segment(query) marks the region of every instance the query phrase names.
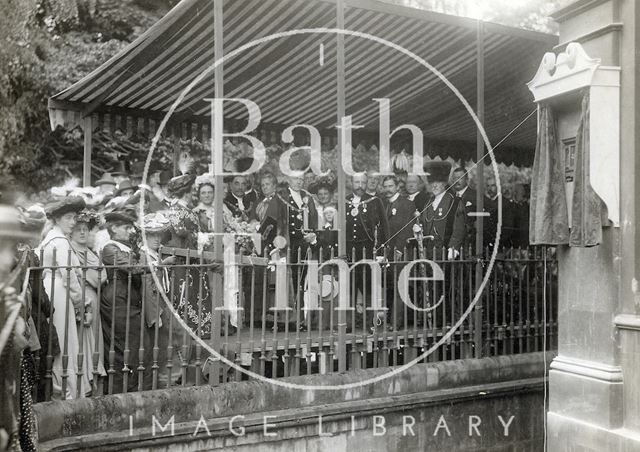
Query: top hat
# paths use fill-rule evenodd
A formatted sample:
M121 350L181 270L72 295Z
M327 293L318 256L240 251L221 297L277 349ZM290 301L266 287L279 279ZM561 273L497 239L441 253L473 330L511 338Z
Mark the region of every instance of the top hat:
M115 180L110 172L105 172L100 179L96 181L94 185L97 187L97 186L104 185L113 185L113 186L117 185Z
M128 174L126 170L125 162L123 161L118 161L117 165L111 173L113 177L119 177L128 176Z
M452 166L450 162L446 161L430 161L425 163L424 169L427 174L429 182L448 182Z

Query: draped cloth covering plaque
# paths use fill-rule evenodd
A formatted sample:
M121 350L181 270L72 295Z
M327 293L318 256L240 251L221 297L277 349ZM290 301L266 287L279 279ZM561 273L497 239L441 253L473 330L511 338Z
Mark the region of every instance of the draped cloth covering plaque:
M550 106L546 104L540 104L538 115L538 135L532 177L530 208L530 242L534 245L543 244L552 245L567 244L569 240L569 230L567 205L564 182L564 168L563 157L559 150L559 145L556 124L553 112Z
M576 247L586 247L598 245L602 239L603 216L606 210L602 201L591 187L589 165L590 142L589 107L589 92L582 96L580 118L576 139L576 164L573 196L571 206L571 222L569 222L567 199L565 194L564 163L557 132L557 127L552 108L547 104L539 104L539 126L536 150L532 175L532 185L530 209L530 241L532 245L557 245L566 244Z

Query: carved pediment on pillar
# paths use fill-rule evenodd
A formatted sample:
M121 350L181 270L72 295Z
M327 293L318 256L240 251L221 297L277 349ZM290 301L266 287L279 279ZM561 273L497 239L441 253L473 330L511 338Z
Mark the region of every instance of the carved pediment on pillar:
M551 52L545 54L535 76L527 85L533 94L536 102L582 88L592 84L597 70L600 66L600 59L589 57L579 43L571 43L566 46L566 51L557 55Z
M589 161L590 185L606 205L608 218L615 226L619 226L619 195L620 141L620 67L602 66L600 59L589 57L579 43L569 43L565 51L557 55L550 52L545 54L535 76L527 85L534 96L535 102L573 103L578 102L574 94L579 90L589 90L590 112L589 136L590 146ZM574 106L579 109L579 103Z

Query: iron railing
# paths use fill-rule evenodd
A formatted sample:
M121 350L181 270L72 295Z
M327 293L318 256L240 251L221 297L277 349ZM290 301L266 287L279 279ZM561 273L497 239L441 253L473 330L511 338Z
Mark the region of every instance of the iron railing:
M345 359L346 370L402 365L413 360L427 362L551 350L557 346L557 264L553 248L534 247L526 249L508 249L499 251L488 276L491 249L479 256L463 251L455 260L448 260L444 249L427 257L442 269L445 281L424 281L415 278L434 276L430 265L417 264L410 268L407 292L419 311L400 300L398 281L401 271L419 258L417 250L404 250L403 258L378 257L376 264L381 278L377 305L370 282L377 269L361 265L350 270L347 303L346 327L341 331L338 324L339 295L333 296L340 284L338 264L321 267L317 290L308 287L309 264L300 251L293 263L290 255L283 267L272 257L238 256L234 267L222 268L208 259L208 255L190 250L164 249L162 255L176 255L177 264L150 267L132 262L127 266L87 266L31 267L30 272L52 271L53 278L47 291L58 304L54 309L65 309L74 302L69 293L55 295L55 279L80 275L83 307L88 288L86 273L96 271L99 279L108 274L108 281L95 288L99 308L85 327L83 315L79 313L76 338L70 336L69 324L77 320L67 315L60 336L62 399L70 378L77 378L75 398L85 396L81 382L91 368L93 395L201 384L217 384L251 378L256 374L270 378L337 372L339 359ZM51 345L36 358L46 360L46 400L53 396L53 357ZM123 288L124 304L115 302L115 291L106 288L115 281ZM93 350L86 351L84 328L92 328ZM336 256L321 250L314 255L320 265ZM222 271L225 287L217 290L214 275ZM71 361L69 354L72 341L77 341L79 354ZM225 310L225 297L240 307L240 311ZM322 310L306 311L313 296ZM484 284L475 306L469 308L483 280ZM104 351L101 347L99 322L103 328ZM164 311L149 309L149 302L161 307ZM158 279L147 285L154 271ZM98 364L104 359L105 376ZM484 279L476 278L479 267ZM54 325L50 323L50 335L54 334ZM221 361L210 350L225 358ZM106 292L114 298L110 304Z

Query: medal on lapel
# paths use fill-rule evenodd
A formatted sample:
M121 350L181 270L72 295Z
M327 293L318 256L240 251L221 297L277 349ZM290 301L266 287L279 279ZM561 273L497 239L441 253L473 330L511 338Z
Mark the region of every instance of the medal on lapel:
M354 217L358 215L358 209L359 208L355 207L351 210L351 215Z
M296 217L298 220L302 220L302 214L300 213L299 212L296 216Z
M442 209L440 206L438 209L438 216L442 216Z

